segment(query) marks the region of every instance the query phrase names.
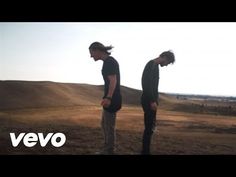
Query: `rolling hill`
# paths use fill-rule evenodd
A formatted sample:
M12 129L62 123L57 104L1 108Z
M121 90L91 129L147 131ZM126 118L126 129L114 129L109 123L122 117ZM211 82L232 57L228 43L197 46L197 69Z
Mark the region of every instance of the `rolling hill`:
M15 109L59 107L78 106L99 106L101 99L103 95L103 86L85 84L67 83L62 83L47 81L13 81L0 81L0 110ZM236 101L232 101L232 97L227 100L226 96L222 98L218 97L185 95L178 95L162 93L159 93L159 108L168 110L195 113L209 113L213 114L236 115ZM138 90L123 86L121 86L121 92L124 106L141 106L140 104L141 90Z
M89 105L91 106L96 105L100 105L101 98L103 95L103 86L90 85L86 84L61 83L45 81L0 81L0 109L7 109L30 108L52 107L63 106L70 106ZM123 101L123 104L128 105L136 105L140 104L141 91L122 86L121 89Z

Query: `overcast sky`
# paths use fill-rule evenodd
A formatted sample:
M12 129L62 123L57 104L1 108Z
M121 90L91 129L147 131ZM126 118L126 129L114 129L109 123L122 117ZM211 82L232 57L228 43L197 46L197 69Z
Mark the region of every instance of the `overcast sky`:
M0 80L21 80L67 82L72 83L84 83L98 85L104 84L101 73L102 61L95 62L90 56L88 48L92 42L98 41L106 45L113 45L112 56L117 59L120 65L121 79L121 84L132 88L141 89L141 78L144 67L148 61L157 57L164 51L171 50L175 53L176 59L176 63L165 67L160 67L160 74L159 91L162 92L217 95L236 96L236 86L235 82L236 70L236 23L191 22L168 22L138 23L128 22L122 23L118 22L94 23L89 22L83 23L77 22L73 23L65 22L58 23L54 22L41 23L25 22L14 23L10 22L4 23L0 23Z

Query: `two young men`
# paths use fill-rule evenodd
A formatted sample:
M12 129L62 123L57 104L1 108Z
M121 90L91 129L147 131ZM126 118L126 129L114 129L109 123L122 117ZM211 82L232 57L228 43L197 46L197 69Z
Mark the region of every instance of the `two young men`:
M104 148L101 154L113 154L115 147L115 130L116 114L121 108L122 103L122 99L120 91L120 76L119 65L117 61L111 56L109 51L114 47L110 46L105 46L99 42L93 42L89 47L89 51L91 56L95 61L99 60L103 61L102 73L105 85L104 88L104 95L101 104L103 107L102 119L102 123L101 123L104 135ZM146 65L143 72L142 79L142 89L143 91L141 99L141 103L143 108L144 114L144 121L145 129L144 127L143 137L142 154L150 154L150 147L151 139L153 132L153 128L155 127L157 107L158 105L158 96L159 74L159 65L162 67L175 62L175 56L171 51L167 51L162 53L159 57L149 61Z

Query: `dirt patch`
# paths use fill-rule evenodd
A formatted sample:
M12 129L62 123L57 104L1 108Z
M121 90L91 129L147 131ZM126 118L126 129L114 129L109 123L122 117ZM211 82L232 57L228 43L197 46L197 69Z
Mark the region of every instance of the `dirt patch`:
M37 109L32 109L4 111L0 112L0 142L1 146L0 150L0 154L61 154L84 155L93 155L103 147L103 135L100 127L101 117L101 108L92 106L84 108L80 107L65 107ZM158 133L154 133L152 140L152 154L157 155L175 154L179 155L186 154L236 154L236 117L221 116L205 115L199 115L187 113L167 111L158 109L157 124ZM143 113L141 107L124 107L117 113L116 130L116 155L136 155L140 154L142 144L143 122ZM25 147L22 143L15 149L11 144L9 132L19 133L24 132L41 132L45 133L54 132L61 132L65 134L67 139L64 147L56 148L50 145L43 148L38 144L32 148Z

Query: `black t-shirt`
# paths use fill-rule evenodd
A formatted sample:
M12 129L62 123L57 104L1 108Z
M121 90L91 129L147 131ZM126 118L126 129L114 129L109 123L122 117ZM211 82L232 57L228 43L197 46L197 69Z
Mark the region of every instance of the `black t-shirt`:
M104 88L104 94L103 98L105 98L107 96L109 88L109 81L108 76L111 75L116 75L117 81L117 83L114 91L112 96L111 105L107 108L103 107L103 109L107 110L109 112L116 112L121 109L122 100L120 90L120 75L119 66L118 62L112 57L110 56L106 59L105 59L103 64L102 71L103 78L105 83Z
M142 101L153 102L158 102L158 94L159 76L159 65L154 62L154 60L150 60L146 65L143 72L142 77L142 86L143 92L142 97Z

